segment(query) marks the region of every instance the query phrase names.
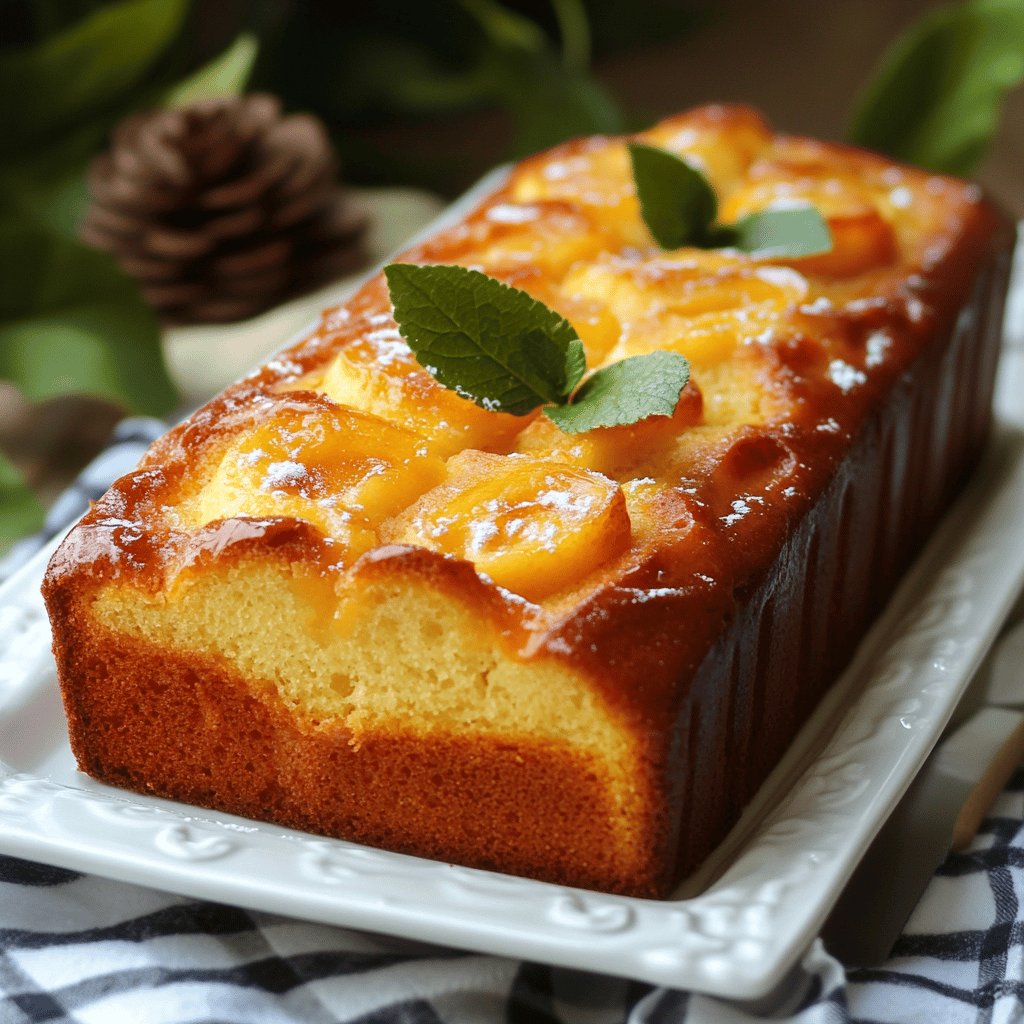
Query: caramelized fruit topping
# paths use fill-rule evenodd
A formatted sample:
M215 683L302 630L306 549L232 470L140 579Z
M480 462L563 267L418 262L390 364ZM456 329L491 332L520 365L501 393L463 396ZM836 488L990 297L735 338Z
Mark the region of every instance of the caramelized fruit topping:
M421 493L437 484L443 477L443 461L429 453L423 439L409 431L370 414L320 401L282 403L273 417L230 445L208 486L197 497L193 514L199 525L231 516L290 517L311 522L326 534L348 545L352 558L377 542L373 524L411 503Z
M448 482L425 495L393 524L391 540L418 545L468 560L498 584L535 602L567 589L627 549L632 536L624 495L616 483L598 474L549 459L537 459L524 456L501 457L468 450L450 460Z

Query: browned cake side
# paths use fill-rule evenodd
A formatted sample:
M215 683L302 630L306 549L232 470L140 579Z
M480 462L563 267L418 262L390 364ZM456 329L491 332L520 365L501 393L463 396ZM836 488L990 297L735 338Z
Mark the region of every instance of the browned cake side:
M528 160L466 220L403 256L408 261L472 265L530 292L574 322L594 367L661 347L686 354L694 371L674 416L568 437L543 418L488 413L442 388L414 362L397 334L383 280L372 279L347 305L325 313L318 330L213 401L155 445L138 471L117 482L55 554L44 585L73 749L82 769L113 784L402 851L607 891L663 896L719 842L843 665L927 530L969 470L986 434L1013 230L970 185L901 167L861 151L773 135L750 110L712 107L665 121L643 137L703 164L715 184L725 221L782 199L810 199L828 216L836 246L826 255L779 263L726 251L658 251L639 218L622 140L586 139Z

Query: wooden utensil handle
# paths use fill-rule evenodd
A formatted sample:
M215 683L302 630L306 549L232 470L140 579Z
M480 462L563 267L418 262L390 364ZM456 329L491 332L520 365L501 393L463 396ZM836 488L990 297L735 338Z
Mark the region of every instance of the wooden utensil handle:
M1022 721L997 750L990 761L986 770L966 799L954 824L951 849L955 851L962 851L972 842L984 818L1016 768L1024 758L1024 721Z

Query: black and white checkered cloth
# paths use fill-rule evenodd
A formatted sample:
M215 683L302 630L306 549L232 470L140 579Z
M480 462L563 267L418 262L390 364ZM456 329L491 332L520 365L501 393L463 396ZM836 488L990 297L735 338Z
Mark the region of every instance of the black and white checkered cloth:
M878 968L848 971L817 941L807 953L800 971L770 1005L744 1005L592 974L364 934L186 898L0 856L0 1024L492 1024L734 1024L767 1019L819 1024L854 1022L998 1023L1024 1020L1024 773L1019 772L1002 795L968 852L951 855L935 875L887 962ZM130 469L163 424L134 418L121 424L111 447L92 464L53 509L43 533L20 544L0 565L0 579L83 511L114 477Z

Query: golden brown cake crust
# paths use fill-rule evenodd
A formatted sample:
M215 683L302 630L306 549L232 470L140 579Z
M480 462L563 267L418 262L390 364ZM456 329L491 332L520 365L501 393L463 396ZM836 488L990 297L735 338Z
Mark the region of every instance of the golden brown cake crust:
M710 107L661 123L644 138L705 163L728 220L779 198L808 198L826 212L836 243L832 254L779 263L733 254L657 251L643 233L618 139L583 139L525 162L467 218L402 256L404 261L471 264L529 291L574 321L594 365L663 345L685 352L695 369L668 436L658 424L598 431L574 448L542 421L483 412L446 392L397 352L387 290L378 276L304 338L175 428L98 502L53 558L44 584L73 747L82 769L115 784L389 848L611 891L662 896L719 841L843 664L912 553L916 538L963 478L986 433L1012 227L969 184L905 168L859 150L773 135L747 108ZM302 635L323 629L324 649L349 651L346 628L366 647L391 643L371 610L413 592L480 636L471 675L482 705L365 721L351 694L367 689L363 675L339 667L337 715L293 698L302 681L246 669L256 663L234 633L220 654L175 632L174 616L212 617L203 608L253 574L256 565L297 597L280 614L300 616ZM627 545L549 595L530 600L477 573L466 559L409 542L413 511L436 507L447 481L509 460L570 462L615 483L626 493L632 532ZM406 461L400 498L386 491L373 515L339 517L313 486L258 501L234 481L290 423L364 424L345 413L350 403L401 428L389 445L428 438ZM522 730L486 709L491 681L519 673L580 710L604 740L562 740L557 728ZM595 752L622 743L618 761ZM466 449L485 453L460 471Z

